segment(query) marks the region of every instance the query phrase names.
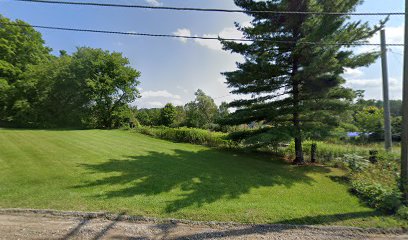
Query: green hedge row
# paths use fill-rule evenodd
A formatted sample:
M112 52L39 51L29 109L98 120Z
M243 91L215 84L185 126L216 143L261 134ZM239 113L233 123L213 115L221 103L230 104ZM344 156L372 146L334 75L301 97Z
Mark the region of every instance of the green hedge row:
M214 147L230 147L235 144L231 141L226 139L227 134L216 132L212 132L207 130L201 129L183 127L181 128L157 127L138 126L140 127L135 128L135 131L140 133L158 138L172 141L177 142L181 142Z

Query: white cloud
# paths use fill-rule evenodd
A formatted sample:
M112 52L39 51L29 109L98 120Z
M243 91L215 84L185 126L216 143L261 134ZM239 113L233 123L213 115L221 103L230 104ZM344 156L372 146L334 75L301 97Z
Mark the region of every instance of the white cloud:
M218 37L223 38L238 38L238 39L243 37L242 33L235 28L224 28L220 33L216 34L205 34L201 36L205 37L218 38ZM204 47L206 47L212 50L221 51L223 51L222 46L219 40L209 40L195 39L194 41L200 45Z
M378 88L382 86L382 80L380 79L375 78L373 79L357 79L347 80L346 85L348 87L352 87L353 89L370 88Z
M183 106L184 104L184 102L180 100L176 99L167 100L159 101L143 101L143 99L140 99L133 103L135 105L139 107L140 108L161 108L165 106L165 104L170 103L171 103L176 106Z
M401 26L393 27L387 27L385 28L386 38L386 43L389 44L399 44L404 43L404 27L402 24ZM363 47L359 47L355 50L357 54L362 53L375 51L379 51L381 47L377 46L378 47L370 46L365 46ZM369 43L373 44L377 44L381 42L380 39L380 32L377 32L370 40L369 38Z
M210 33L199 35L195 34L194 37L219 38L217 37L224 38L235 39L239 39L243 38L243 34L234 27L227 27L222 30L218 33ZM225 52L222 49L222 45L218 39L211 40L205 39L194 39L194 42L202 46L212 50ZM176 35L188 36L192 36L191 30L184 28L183 29L179 29L175 32L172 33ZM245 22L240 25L244 27L251 26L251 22ZM180 38L182 39L178 39L184 43L185 43L189 40Z
M361 70L359 69L355 69L347 68L346 67L345 72L343 75L346 79L352 78L353 79L362 77L364 74L365 73Z
M191 36L191 31L189 29L183 28L181 29L177 29L177 31L172 33L175 35L182 36L192 37ZM184 43L186 43L188 39L184 38L179 38L177 39Z
M382 86L382 79L380 78L369 78L365 79L355 79L347 80L346 85L348 87L352 88L356 90L364 90L365 92L365 98L368 99L382 99L383 95ZM402 81L395 78L390 78L389 83L389 90L390 98L393 99L401 99L402 95Z
M380 89L382 89L382 79L380 78L373 78L369 79L357 79L347 80L346 85L346 86L351 87L354 89L365 89L374 88L378 91ZM401 89L402 85L402 82L394 78L390 78L389 81L389 86L392 91L392 89L396 90Z
M401 26L395 27L389 27L385 28L386 34L387 43L392 44L399 44L404 43L404 27L402 24Z
M145 0L145 2L153 6L157 6L155 7L160 6L161 6L164 4L157 0Z
M160 98L177 99L181 99L181 97L179 95L173 94L169 92L166 90L161 90L157 91L145 91L141 93L142 98Z

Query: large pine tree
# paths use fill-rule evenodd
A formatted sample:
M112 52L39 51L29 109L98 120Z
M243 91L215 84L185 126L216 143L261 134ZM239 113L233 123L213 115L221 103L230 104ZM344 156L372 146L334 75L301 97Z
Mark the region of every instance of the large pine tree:
M351 21L348 15L266 13L261 11L312 12L352 12L363 0L270 0L266 1L244 0L235 0L235 4L248 12L253 19L250 27L243 27L237 24L237 28L243 32L245 38L255 40L249 44L240 42L222 41L224 49L243 55L245 59L243 63L237 63L238 70L224 73L228 84L234 94L250 94L253 98L234 101L229 106L238 109L231 117L229 123L233 124L248 123L255 121L263 121L272 128L263 128L272 134L278 131L287 132L295 139L296 156L294 163L303 164L302 137L304 133L328 128L336 124L340 112L347 109L350 102L354 97L354 91L343 86L345 80L340 75L348 68L355 68L372 64L378 56L378 53L369 53L357 54L353 53L353 43L365 42L370 38L384 25L384 20L377 26L370 27L368 23ZM336 43L349 43L342 46ZM257 135L263 131L256 131Z

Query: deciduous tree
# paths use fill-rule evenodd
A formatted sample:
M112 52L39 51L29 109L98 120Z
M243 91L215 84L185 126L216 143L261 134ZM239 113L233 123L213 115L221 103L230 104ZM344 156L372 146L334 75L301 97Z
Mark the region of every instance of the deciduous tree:
M161 109L160 114L160 123L165 126L170 126L174 123L176 116L176 110L173 104L169 103L167 104L166 104L164 108Z
M208 124L213 123L215 119L218 110L217 106L212 98L204 93L201 89L198 89L195 94L195 100L185 105L186 117L187 126L201 128Z

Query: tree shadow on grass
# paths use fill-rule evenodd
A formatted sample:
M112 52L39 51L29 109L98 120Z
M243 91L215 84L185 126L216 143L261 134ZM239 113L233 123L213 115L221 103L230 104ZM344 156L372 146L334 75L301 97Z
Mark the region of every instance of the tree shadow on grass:
M266 162L254 157L243 156L228 152L224 152L210 149L196 152L191 151L175 150L172 154L151 151L144 155L126 157L122 159L112 159L106 162L98 164L82 164L81 166L94 173L116 174L111 176L81 185L75 188L87 188L115 186L123 187L116 190L112 190L99 197L114 198L132 197L138 195L151 196L170 191L179 187L184 192L176 200L168 202L165 210L168 214L192 205L201 206L206 203L211 203L223 198L237 198L241 195L247 193L254 188L282 185L288 188L298 182L309 184L313 184L314 180L306 174L310 172L330 173L330 169L323 167L298 167L290 165L282 161L272 161ZM127 187L123 188L124 183Z

